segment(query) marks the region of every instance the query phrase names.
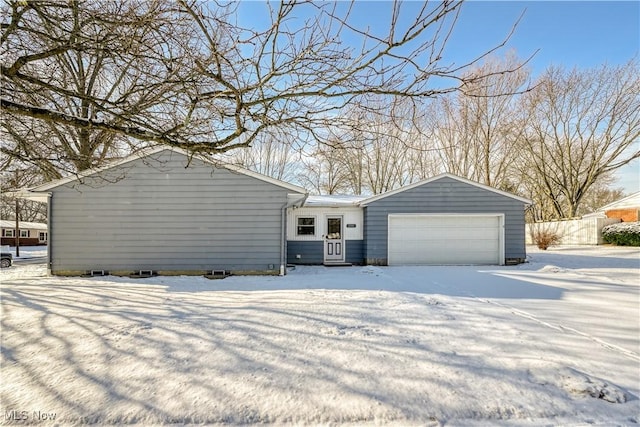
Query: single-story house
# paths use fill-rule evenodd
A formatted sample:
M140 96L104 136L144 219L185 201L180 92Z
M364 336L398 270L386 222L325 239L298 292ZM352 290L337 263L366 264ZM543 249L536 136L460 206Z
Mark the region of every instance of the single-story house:
M526 258L524 210L529 200L449 174L445 174L376 196L311 196L302 188L234 166L222 163L175 148L156 148L104 167L19 192L21 197L49 201L49 268L52 274L64 275L87 274L219 274L285 273L287 264L330 264L416 265L423 264L505 264L522 262Z
M618 219L624 222L635 222L640 221L640 192L637 192L630 195L608 204L602 207L593 213L583 216L583 218L589 218L596 217Z
M18 221L19 237L19 242L21 246L31 246L46 245L48 241L48 235L47 224L23 221ZM0 244L14 246L16 245L16 225L15 221L9 220L0 220L1 238Z

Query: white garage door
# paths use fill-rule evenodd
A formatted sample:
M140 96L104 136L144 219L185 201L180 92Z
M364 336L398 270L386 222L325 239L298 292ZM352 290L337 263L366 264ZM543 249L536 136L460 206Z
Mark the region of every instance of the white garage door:
M504 249L502 228L503 218L502 214L482 215L428 215L395 214L389 215L388 234L388 265L430 265L497 264L504 264Z

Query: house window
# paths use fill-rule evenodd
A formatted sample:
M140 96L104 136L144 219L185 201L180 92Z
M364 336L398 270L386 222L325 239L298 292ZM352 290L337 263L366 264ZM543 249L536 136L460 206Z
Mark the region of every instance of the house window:
M315 217L297 217L297 235L300 236L311 235L315 235Z
M29 238L30 236L30 230L20 230L20 237L23 238Z
M48 238L48 233L44 232L39 232L39 241L42 242L46 242Z
M15 237L15 234L13 229L3 229L2 232L3 237Z

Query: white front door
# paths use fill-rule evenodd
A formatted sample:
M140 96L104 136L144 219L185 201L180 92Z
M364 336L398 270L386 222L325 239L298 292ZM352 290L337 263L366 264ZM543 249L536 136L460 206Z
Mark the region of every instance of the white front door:
M344 255L343 216L326 216L326 233L324 236L324 262L342 262L345 260Z

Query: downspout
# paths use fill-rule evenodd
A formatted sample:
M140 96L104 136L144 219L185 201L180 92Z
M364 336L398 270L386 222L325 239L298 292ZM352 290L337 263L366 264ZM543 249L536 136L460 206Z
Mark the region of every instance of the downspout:
M53 235L52 231L53 229L51 225L52 217L52 204L53 194L49 192L47 195L47 273L52 276L52 235Z
M287 232L286 227L287 223L286 221L287 209L292 206L298 203L302 206L308 197L308 194L304 194L304 197L291 202L287 201L281 208L281 237L280 260L280 270L279 275L282 276L286 275L286 263L287 245L286 234Z
M282 206L281 211L281 239L280 262L280 270L279 275L283 277L286 273L286 249L287 251L286 244L286 211L289 205L289 201Z
M15 221L14 236L14 240L16 251L16 258L20 257L20 232L21 232L19 224L20 212L19 204L19 200L17 197L15 200Z

